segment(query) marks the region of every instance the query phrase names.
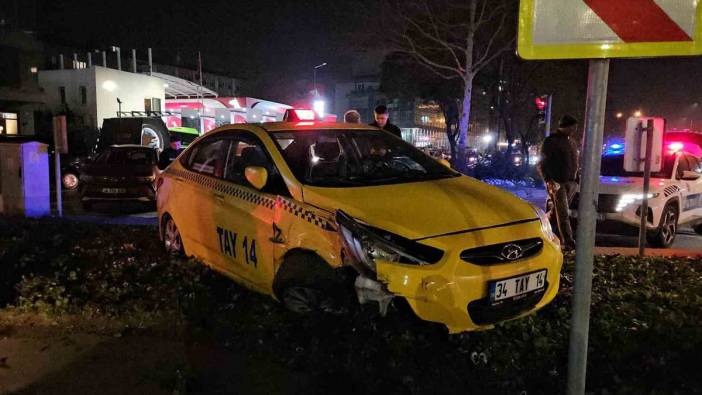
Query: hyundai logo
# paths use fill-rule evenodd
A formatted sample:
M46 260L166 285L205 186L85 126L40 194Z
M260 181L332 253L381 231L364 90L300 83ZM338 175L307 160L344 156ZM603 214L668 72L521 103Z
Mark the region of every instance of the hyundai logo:
M508 261L512 261L516 260L520 258L524 255L524 251L519 245L515 244L508 244L503 247L501 252L500 257Z

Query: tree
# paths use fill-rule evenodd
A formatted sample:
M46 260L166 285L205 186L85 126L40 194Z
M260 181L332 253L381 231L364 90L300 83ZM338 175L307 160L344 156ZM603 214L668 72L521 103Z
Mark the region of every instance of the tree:
M515 38L514 27L516 23L514 18L517 2L508 0L408 0L400 2L390 0L384 4L389 8L381 14L385 17L382 31L392 50L405 54L411 59L441 79L459 81L463 93L459 96L460 104L458 130L457 159L455 163L459 170L466 171L466 150L471 114L471 101L474 80L477 74L505 51L514 47Z
M457 158L457 151L460 111L460 96L462 91L456 82L443 79L425 71L424 67L420 66L405 54L395 53L388 56L383 63L380 90L388 96L411 100L418 98L428 102L433 102L439 105L445 121L447 138L449 143L452 162Z

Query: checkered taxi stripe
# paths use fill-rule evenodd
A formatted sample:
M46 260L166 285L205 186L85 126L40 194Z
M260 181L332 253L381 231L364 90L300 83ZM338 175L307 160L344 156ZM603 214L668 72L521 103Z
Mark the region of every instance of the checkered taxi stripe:
M208 189L224 194L273 210L277 205L291 214L327 231L335 231L336 228L332 221L313 212L308 210L291 200L279 196L275 199L250 191L238 186L226 183L210 177L193 172L171 169L166 170L166 172L173 175L198 184Z
M336 228L332 222L328 219L318 215L315 213L300 206L293 201L280 197L278 197L277 201L285 211L303 219L316 226L328 231L336 231Z

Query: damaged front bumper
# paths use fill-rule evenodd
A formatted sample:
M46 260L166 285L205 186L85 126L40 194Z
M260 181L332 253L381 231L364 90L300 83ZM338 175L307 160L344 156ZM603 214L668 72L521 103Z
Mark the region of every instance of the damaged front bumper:
M424 241L430 245L446 252L439 262L432 264L408 264L378 259L373 259L373 266L352 259L350 263L360 271L355 283L359 303L378 302L381 314L385 314L390 301L396 297L404 298L417 316L422 319L446 325L450 333L488 329L498 322L519 318L543 307L553 299L558 291L562 258L560 248L554 240L544 240L543 247L538 254L512 262L487 266L472 264L461 259L460 252L467 246L481 246L509 242L509 238L516 234L525 237L543 237L539 222L514 225L508 229L495 229L483 231L478 234L462 234L442 237ZM545 284L542 288L507 299L498 301L490 300L489 283L494 282L545 270Z

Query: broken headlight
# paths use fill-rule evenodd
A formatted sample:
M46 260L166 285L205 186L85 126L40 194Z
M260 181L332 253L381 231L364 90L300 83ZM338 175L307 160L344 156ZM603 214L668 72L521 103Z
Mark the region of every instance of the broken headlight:
M425 265L438 262L443 255L443 251L361 223L338 209L336 219L341 237L346 251L353 264L362 274L366 274L370 271L375 272L377 260L397 263L417 265Z

